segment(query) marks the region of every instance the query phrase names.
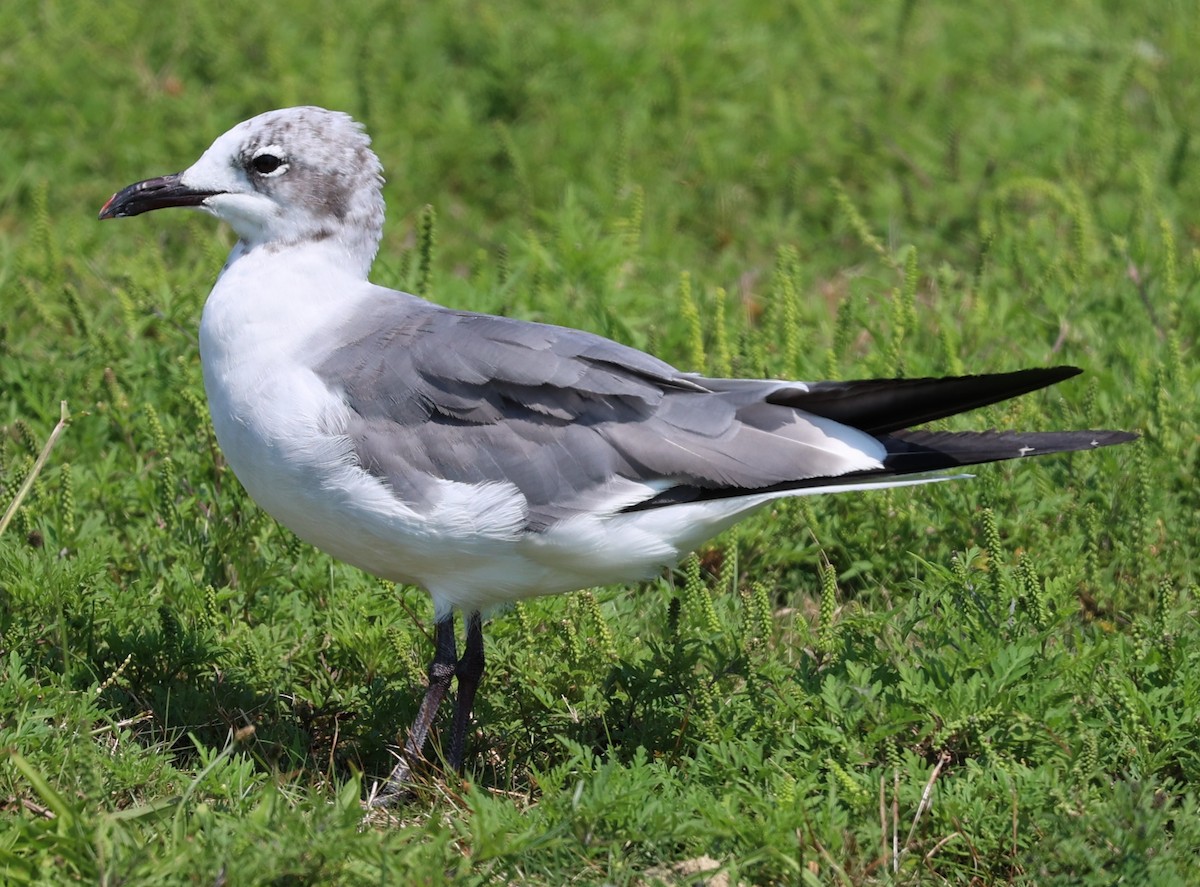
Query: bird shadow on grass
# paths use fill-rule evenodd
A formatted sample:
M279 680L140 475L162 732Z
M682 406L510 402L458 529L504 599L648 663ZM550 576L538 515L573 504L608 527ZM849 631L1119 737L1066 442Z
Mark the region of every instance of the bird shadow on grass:
M135 631L111 632L100 640L96 672L121 674L100 692L117 717L138 723L135 735L143 744L170 747L177 767L184 770L198 763L198 746L221 750L234 740L237 749L253 758L257 767L289 782L319 784L365 774L368 781L388 775L421 703L424 687L402 668L386 673L327 665L321 654L303 656L293 673L281 674L278 662L238 643L233 646L212 626L180 623L165 608ZM711 690L742 681L754 664L730 637L704 638L675 635L647 645L638 655L625 658L596 657L573 662L546 657L541 649L522 660L500 646L475 703L474 724L467 741L466 777L484 789L523 793L536 786L536 773L562 762L578 747L615 762L629 762L644 748L657 758L673 761L690 757L713 715ZM454 698L452 691L440 711L417 777L447 778L441 745L448 740Z
M610 761L629 763L645 749L652 757L675 761L690 755L695 743L706 736L706 690L719 680L739 677L748 664L743 656L716 654L708 641L675 639L649 645L646 655L615 661L599 672L563 666L558 672L547 671L537 676L547 682L535 684L508 672L497 677L504 685L476 704L479 729L468 745L468 772L480 786L502 790L521 790L536 782L536 772L560 763L581 748Z

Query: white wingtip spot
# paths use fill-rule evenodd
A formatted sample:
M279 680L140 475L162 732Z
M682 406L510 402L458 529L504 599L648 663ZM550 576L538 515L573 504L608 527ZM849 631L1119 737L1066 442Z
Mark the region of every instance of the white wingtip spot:
M1035 448L1030 446L1023 446L1018 451L1020 456L1023 457L1028 455L1033 452L1034 452Z

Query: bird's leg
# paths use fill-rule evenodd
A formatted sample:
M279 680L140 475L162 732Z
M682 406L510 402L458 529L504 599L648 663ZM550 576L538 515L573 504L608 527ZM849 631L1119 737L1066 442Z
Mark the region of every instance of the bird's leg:
M475 696L485 665L485 657L480 612L475 610L466 616L466 633L464 654L458 661L456 670L458 685L455 714L451 738L449 762L453 769L460 772L463 765L465 740Z
M427 691L409 734L400 758L382 790L371 799L371 806L382 806L391 803L404 792L404 784L408 781L413 763L420 758L434 717L459 666L457 658L453 613L435 623L435 655L429 670Z

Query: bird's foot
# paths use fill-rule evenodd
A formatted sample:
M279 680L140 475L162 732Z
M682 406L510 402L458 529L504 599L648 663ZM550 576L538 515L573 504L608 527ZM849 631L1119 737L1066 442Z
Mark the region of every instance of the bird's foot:
M412 793L413 785L411 777L412 769L407 758L403 757L385 781L377 781L373 784L366 800L366 807L370 809L379 809L393 806Z

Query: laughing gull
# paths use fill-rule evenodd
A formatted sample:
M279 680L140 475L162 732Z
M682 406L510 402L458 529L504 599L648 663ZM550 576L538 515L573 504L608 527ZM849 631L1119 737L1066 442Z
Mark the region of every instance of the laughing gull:
M185 171L133 184L113 196L100 211L101 220L177 206L198 207L227 222L240 237L204 305L199 337L204 381L217 440L236 475L259 505L304 540L379 577L425 587L435 604L435 649L427 692L383 797L393 798L404 788L452 677L459 685L448 762L461 769L472 704L484 667L481 610L521 598L647 578L775 498L839 491L875 489L930 482L929 471L1048 453L1091 449L1134 439L1120 430L1025 433L911 431L911 427L1043 388L1080 372L1069 366L965 377L822 382L717 379L683 372L643 352L583 331L451 309L367 281L384 222L381 166L365 133L349 116L312 106L271 111L234 126ZM463 611L466 629L464 656L457 657L453 610Z

